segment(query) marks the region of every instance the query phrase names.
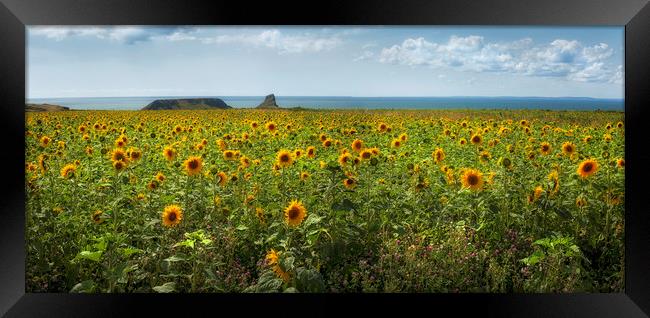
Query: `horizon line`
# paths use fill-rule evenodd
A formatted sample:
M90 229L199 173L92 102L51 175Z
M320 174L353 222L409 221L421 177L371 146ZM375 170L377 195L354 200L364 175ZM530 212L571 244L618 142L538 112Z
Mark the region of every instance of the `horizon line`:
M624 100L626 97L599 97L577 96L530 96L500 95L491 96L483 95L440 95L438 96L428 95L409 96L411 95L393 96L372 96L350 95L285 95L268 94L264 95L149 95L127 96L79 96L57 97L26 97L26 100L33 99L54 99L77 98L147 98L166 97L187 98L191 97L196 98L208 98L231 97L264 97L270 95L277 97L335 97L358 98L555 98L560 99L564 98L583 99L619 100Z

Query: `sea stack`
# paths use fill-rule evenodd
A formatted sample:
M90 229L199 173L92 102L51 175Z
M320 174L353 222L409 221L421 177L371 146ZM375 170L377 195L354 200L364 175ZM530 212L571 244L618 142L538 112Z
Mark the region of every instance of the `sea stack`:
M280 107L276 104L276 100L274 94L269 94L271 95L267 95L262 103L255 108L268 109L277 109Z

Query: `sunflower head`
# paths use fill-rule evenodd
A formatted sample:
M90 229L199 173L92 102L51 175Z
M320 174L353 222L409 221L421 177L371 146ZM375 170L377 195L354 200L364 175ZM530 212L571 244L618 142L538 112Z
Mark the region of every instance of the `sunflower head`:
M432 156L436 163L440 163L445 158L445 154L443 150L444 149L438 148L432 153Z
M347 178L343 180L343 185L348 189L353 189L356 185L356 180L352 178Z
M344 153L343 153L339 156L338 161L341 166L344 166L350 163L350 162L352 158L351 154L346 152Z
M293 162L293 157L292 153L287 150L282 149L278 152L276 157L278 165L282 167L286 167L290 166Z
M391 143L391 146L395 148L399 148L401 146L402 142L403 141L398 138L397 139L393 139Z
M315 156L315 148L313 146L309 146L307 149L307 157L312 158L316 157Z
M169 147L165 147L163 151L163 156L169 161L173 160L176 156L176 154L175 150L171 147L167 146Z
M102 218L103 213L101 210L97 210L91 215L91 219L94 223L99 224L103 223L104 219L103 216Z
M540 146L540 150L542 154L546 155L550 154L551 150L551 145L547 142L542 142Z
M301 224L306 215L306 209L301 202L297 200L293 200L285 210L284 213L286 223L291 227L295 227Z
M117 171L121 171L125 169L126 167L126 163L124 161L118 160L117 161L113 161L112 164L115 170Z
M622 158L621 158L617 160L617 167L621 168L625 168L625 160Z
M483 140L481 135L478 134L474 134L470 139L471 143L476 145L480 144L482 141Z
M592 159L588 159L582 162L581 162L577 170L577 174L582 178L587 178L594 174L598 171L599 167L599 166L596 160Z
M113 150L111 154L111 160L114 161L122 161L127 162L128 160L127 154L124 150L120 148L117 148Z
M202 168L202 158L194 156L190 156L184 163L184 167L186 171L187 174L191 176L199 174Z
M169 227L173 227L178 225L181 221L183 217L183 212L179 205L170 205L166 207L165 208L162 214L162 222L164 226Z
M576 148L576 147L573 143L569 142L565 142L562 146L562 152L565 154L570 156L571 155L575 152Z
M73 164L67 164L61 169L60 173L63 178L69 178L73 176L75 176L74 175L76 171L76 166Z
M354 151L359 152L363 149L363 142L360 140L358 139L356 139L352 142L351 147Z
M462 184L463 186L472 190L479 190L482 188L483 184L483 177L481 172L473 169L466 169L462 176Z

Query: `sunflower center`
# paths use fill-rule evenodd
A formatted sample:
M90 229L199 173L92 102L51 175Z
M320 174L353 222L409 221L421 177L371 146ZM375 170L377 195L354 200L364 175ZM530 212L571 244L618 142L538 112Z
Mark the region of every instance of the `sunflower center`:
M168 216L168 220L173 222L174 221L177 219L176 213L174 212L170 213Z
M593 167L593 164L591 163L587 163L583 166L583 170L584 172L588 172L592 171Z
M545 151L545 152L549 150L549 147L545 145L542 147L543 151Z
M190 161L188 165L190 169L197 169L198 167L198 161L194 160Z
M297 218L299 214L299 210L296 208L292 208L291 210L290 208L288 215L290 219L295 219Z
M469 184L473 186L478 184L479 179L477 175L472 174L468 176L467 180Z
M280 161L283 162L288 162L289 160L289 156L285 154L284 154L280 156Z

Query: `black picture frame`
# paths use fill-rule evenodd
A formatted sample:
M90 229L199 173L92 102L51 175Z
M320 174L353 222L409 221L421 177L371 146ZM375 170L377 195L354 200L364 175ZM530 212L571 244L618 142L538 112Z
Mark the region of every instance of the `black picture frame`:
M205 315L247 314L252 311L267 315L302 315L361 314L365 316L375 313L408 315L423 310L426 315L437 315L449 312L455 315L484 315L492 317L647 317L650 313L650 211L644 200L650 174L644 165L649 159L646 136L650 93L650 7L647 0L595 0L547 1L513 0L483 1L460 0L441 2L416 0L398 1L374 1L268 2L260 3L238 2L123 0L114 1L66 0L0 0L0 105L2 109L1 156L2 192L0 226L0 313L10 317L34 316L65 317L156 315L188 315L191 311ZM563 25L567 26L612 25L625 26L625 142L626 176L625 225L626 231L625 292L609 294L485 294L351 295L155 295L151 294L117 295L42 294L25 293L24 206L24 113L26 73L26 26L32 25L393 25Z

